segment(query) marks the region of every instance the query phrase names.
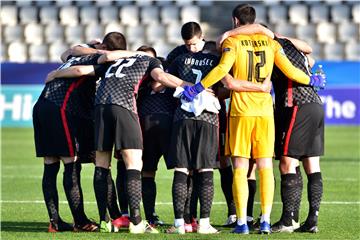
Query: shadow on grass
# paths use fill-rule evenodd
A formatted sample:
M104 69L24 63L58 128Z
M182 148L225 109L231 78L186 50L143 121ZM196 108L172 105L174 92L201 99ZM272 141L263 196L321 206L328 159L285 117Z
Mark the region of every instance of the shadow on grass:
M47 232L49 222L18 222L2 221L1 224L1 231L4 232Z

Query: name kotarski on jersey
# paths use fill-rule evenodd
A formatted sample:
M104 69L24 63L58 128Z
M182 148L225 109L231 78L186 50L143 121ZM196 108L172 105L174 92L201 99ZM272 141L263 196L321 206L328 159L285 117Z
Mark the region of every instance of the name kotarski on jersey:
M263 46L267 47L269 45L268 41L262 40L256 40L258 41L250 40L242 40L240 41L242 46L246 46L259 47Z
M199 60L200 59L195 59L191 57L187 57L189 58L185 58L184 63L185 65L202 66L213 66L213 60L208 58L204 58Z

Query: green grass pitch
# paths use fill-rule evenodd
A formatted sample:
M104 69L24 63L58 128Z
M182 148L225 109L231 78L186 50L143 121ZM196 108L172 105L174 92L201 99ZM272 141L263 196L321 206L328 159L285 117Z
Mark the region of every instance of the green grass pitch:
M319 234L313 234L273 234L268 236L253 234L246 236L241 236L230 234L230 230L219 227L226 219L226 205L220 186L220 178L217 170L215 174L215 192L214 203L211 214L211 223L222 230L221 234L204 236L196 234L187 234L183 236L162 234L156 235L132 235L125 232L104 234L96 233L47 233L48 218L41 190L41 180L43 168L42 159L37 159L34 152L33 135L32 129L2 128L1 146L1 239L138 239L288 239L360 239L360 233L360 155L359 151L360 127L356 126L351 127L329 126L326 129L326 153L321 162L323 175L324 189L323 201L321 206L319 220ZM158 193L156 211L163 220L170 225L173 221L173 213L171 201L171 187L173 172L166 170L163 163L161 163L157 178ZM83 167L82 178L86 214L97 221L98 217L92 185L93 166L88 164ZM62 189L62 167L59 174L58 183L60 202L60 211L62 218L69 222L72 221L69 208L65 201L65 195ZM279 181L278 163L274 162L275 173L277 182L272 215L272 222L278 220L281 211ZM304 174L304 184L303 199L301 207L301 221L305 219L308 209L306 191L306 178ZM255 217L259 214L259 198L257 194L255 208Z

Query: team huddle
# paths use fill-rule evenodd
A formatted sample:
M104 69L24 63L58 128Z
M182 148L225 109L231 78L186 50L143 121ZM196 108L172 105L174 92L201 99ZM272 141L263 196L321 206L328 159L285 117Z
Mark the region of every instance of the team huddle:
M43 194L50 220L49 232L68 231L91 231L110 232L127 227L130 233L159 233L158 226L164 225L155 211L156 193L155 177L159 160L163 157L168 169L173 169L172 193L174 216L174 224L165 231L170 234L184 234L190 232L205 234L220 233L209 222L214 193L213 170L220 169L221 185L227 204L227 215L224 227L231 227L234 234L247 234L251 231L268 234L278 232L318 232L318 217L322 193L322 179L320 169L320 157L324 152L324 113L321 100L316 89L325 87L326 79L324 75L310 73L314 62L310 55L312 49L306 42L275 34L263 25L255 24L256 11L250 4L240 4L234 8L232 15L234 29L226 32L215 41L205 41L200 25L195 22L184 23L180 31L185 44L174 48L165 59L157 56L155 49L149 46L142 46L136 51L126 51L126 40L123 34L116 32L108 33L101 42L95 40L87 44L75 46L63 53L61 57L64 63L57 69L48 74L45 87L33 109L34 136L37 157L44 157L44 170L42 182ZM95 163L93 182L99 216L99 224L92 221L85 215L81 182L81 163ZM275 185L272 158L278 159L281 176L281 198L283 206L281 218L276 223L270 224ZM56 181L61 159L64 164L63 186L74 221L73 225L62 220L59 214L59 203ZM304 223L300 225L299 215L303 184L299 161L302 161L308 180L309 213ZM253 206L256 189L255 169L259 172L261 213L257 221L253 215ZM117 175L115 184L111 174L111 160L113 156L117 159ZM145 219L141 216L140 201L144 205ZM273 87L275 103L270 92ZM224 102L229 99L228 109ZM198 216L197 211L198 201L200 205Z

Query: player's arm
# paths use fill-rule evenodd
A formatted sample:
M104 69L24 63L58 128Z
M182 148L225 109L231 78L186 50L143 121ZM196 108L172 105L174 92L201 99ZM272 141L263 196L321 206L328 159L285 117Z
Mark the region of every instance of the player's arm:
M266 78L263 82L264 83L255 83L248 81L235 79L229 74L222 79L222 82L227 89L239 92L241 91L244 92L244 91L249 92L265 92L269 93L271 90L272 85L271 84L271 77L269 74Z
M102 54L98 60L98 63L101 64L107 62L109 62L114 61L118 59L132 57L138 55L146 55L152 57L152 55L146 52L142 51L134 51L120 50L117 50L113 51L108 51L104 54Z
M76 45L67 50L61 55L61 59L63 62L67 61L68 57L71 56L79 56L97 54L102 54L108 51L104 50L103 50L90 47L86 44L81 44L83 45ZM93 42L88 43L94 45L95 43ZM101 43L96 43L99 44Z
M165 72L160 68L154 68L150 73L152 78L156 81L163 85L167 87L174 88L181 86L187 86L192 85L191 83L184 81L177 77L171 74Z
M69 78L85 76L95 76L95 72L94 67L93 65L78 65L76 66L72 66L68 68L63 69L55 70L49 73L46 78L45 83L49 82L55 79L56 78Z
M277 33L276 32L276 37L280 38L284 38L289 40L298 50L306 54L311 54L312 52L313 51L311 46L306 42L302 40L294 38L283 36Z
M271 30L265 27L260 24L250 24L248 25L244 25L228 31L219 36L216 42L217 46L218 50L219 49L222 43L226 38L237 35L244 35L261 34L266 35L273 39L275 35L274 34Z

